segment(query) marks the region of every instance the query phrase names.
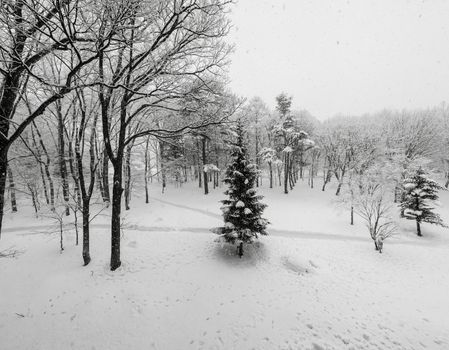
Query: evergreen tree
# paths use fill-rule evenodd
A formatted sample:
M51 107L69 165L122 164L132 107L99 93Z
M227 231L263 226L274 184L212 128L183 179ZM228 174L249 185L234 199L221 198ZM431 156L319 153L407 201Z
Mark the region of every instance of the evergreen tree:
M403 182L404 194L404 198L401 204L401 208L404 212L404 216L408 219L416 221L417 229L417 235L422 236L420 224L425 222L442 226L445 226L440 216L434 212L434 206L438 198L438 190L444 190L444 188L435 181L429 178L427 173L420 167L409 177L405 178Z
M236 131L237 141L233 144L234 148L232 155L233 162L228 166L223 182L228 185L228 189L224 192L229 198L222 201L223 205L222 208L225 225L215 230L216 233L220 234L222 239L227 242L238 245L238 256L243 256L243 243L251 243L260 235L267 235L266 226L269 222L261 216L266 205L259 201L264 197L257 194L254 188L257 175L257 169L255 164L251 164L247 158L247 151L244 140L244 132L242 123L239 119Z

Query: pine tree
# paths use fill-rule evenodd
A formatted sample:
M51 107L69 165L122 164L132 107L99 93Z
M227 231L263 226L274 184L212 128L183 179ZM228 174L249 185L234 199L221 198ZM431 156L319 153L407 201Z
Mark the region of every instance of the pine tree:
M257 169L255 164L251 164L247 158L247 151L244 140L244 132L242 123L239 119L236 131L237 141L233 144L234 148L232 155L233 162L227 167L225 178L223 181L229 188L223 193L228 196L228 199L222 200L223 205L222 208L225 225L215 230L216 233L220 234L222 239L227 242L238 245L238 256L243 256L243 243L251 243L261 235L267 235L266 227L269 222L261 216L266 205L259 201L264 197L256 194L254 187L257 176Z
M427 173L420 167L410 177L406 177L403 182L404 194L404 198L401 204L401 208L404 212L405 218L416 221L417 231L417 236L422 236L421 229L421 223L425 222L442 226L445 226L440 216L434 212L434 206L438 198L438 190L444 190L444 188L435 181L429 178Z

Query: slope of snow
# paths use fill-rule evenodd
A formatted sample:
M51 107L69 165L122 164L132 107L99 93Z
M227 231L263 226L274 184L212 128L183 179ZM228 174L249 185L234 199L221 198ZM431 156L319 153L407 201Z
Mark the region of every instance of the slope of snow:
M142 198L134 197L131 211L127 212L122 242L122 267L114 273L108 270L109 246L108 217L98 217L92 225L91 264L82 268L81 248L74 245L74 233L65 234L65 251L58 253L58 235L42 228L49 223L48 219L34 220L31 213L8 217L0 244L1 249L13 247L24 252L15 258L0 258L0 349L315 349L449 349L449 243L447 230L425 225L422 239L413 236L413 222L401 221L401 235L386 241L384 254L376 253L361 221L352 227L347 224L347 213L333 210L333 193L300 186L286 197L279 188L262 190L268 207L265 216L271 221L270 236L262 238L259 243L247 248L242 259L235 256L235 247L217 244L208 229L222 223L219 209L222 189L217 189L206 197L192 184L179 189L171 188L163 195L154 187L150 205L140 204ZM449 202L447 193L441 197L443 219L449 220L444 210Z

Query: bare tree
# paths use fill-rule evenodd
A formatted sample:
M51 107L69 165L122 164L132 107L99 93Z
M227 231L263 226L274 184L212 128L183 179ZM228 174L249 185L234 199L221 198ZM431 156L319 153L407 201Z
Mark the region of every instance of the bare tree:
M159 128L152 118L157 110L162 109L180 113L183 106L178 102L187 98L195 100L197 104L210 102L210 95L214 95L213 82L224 63L229 48L220 40L228 32L229 24L224 16L229 0L192 0L188 1L170 1L170 7L166 1L146 2L129 1L128 6L131 15L121 33L121 40L116 43L116 51L107 53L100 52L98 71L102 84L99 90L103 137L106 151L113 168L111 242L111 271L120 266L120 232L123 164L126 147L137 138L152 135L161 138L171 137L218 122L216 117L203 119L185 118L180 124L172 128ZM139 129L130 136L128 129L139 122ZM185 116L194 116L191 112ZM103 35L100 29L99 38Z
M0 7L0 164L0 233L3 214L4 198L9 147L20 137L24 130L52 104L78 87L74 85L75 77L82 73L83 69L97 59L101 51L107 48L116 31L115 25L110 25L104 29L103 41L99 41L95 35L98 28L98 14L104 12L96 1L94 4L86 0L64 1L45 0L40 2L29 0L13 0L2 3ZM58 82L46 77L43 62L49 56L66 63L64 67L64 77ZM27 112L21 105L29 89L40 92L39 98L34 99L32 111ZM121 11L117 16L124 16Z
M369 232L371 239L374 241L375 249L381 253L383 248L383 244L384 240L396 232L396 226L389 215L392 208L392 201L387 197L390 192L378 180L370 176L364 176L357 179L354 183L352 204L355 213L362 218Z

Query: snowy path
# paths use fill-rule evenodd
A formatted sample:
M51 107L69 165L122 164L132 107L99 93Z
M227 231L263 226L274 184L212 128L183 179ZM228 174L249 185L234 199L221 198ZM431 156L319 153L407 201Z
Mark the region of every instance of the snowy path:
M269 227L268 231L270 236L276 236L303 239L330 240L333 241L347 241L362 242L366 243L371 242L369 237L365 236L358 236L339 234L334 234L319 232L298 231L277 229ZM143 232L177 232L200 233L211 234L211 229L203 227L184 227L154 226L142 225L131 223L123 225L123 230L131 230ZM6 228L2 231L6 234L11 233L17 233L22 235L45 234L54 234L54 232L48 233L48 225L17 226L10 228ZM393 244L416 245L418 246L437 247L432 241L420 239L408 240L393 237L386 242L386 246ZM220 216L201 209L186 206L158 199L154 199L160 202L171 206L196 212L208 216L216 218ZM91 229L108 229L111 225L107 223L91 223ZM73 224L65 224L64 228L73 230ZM79 228L81 233L81 224Z
M192 211L216 218L222 219L222 216L214 213L209 212L211 211L195 208L194 208L190 206L180 204L171 202L160 198L151 197L151 200L155 200L161 203L162 203L175 207Z

